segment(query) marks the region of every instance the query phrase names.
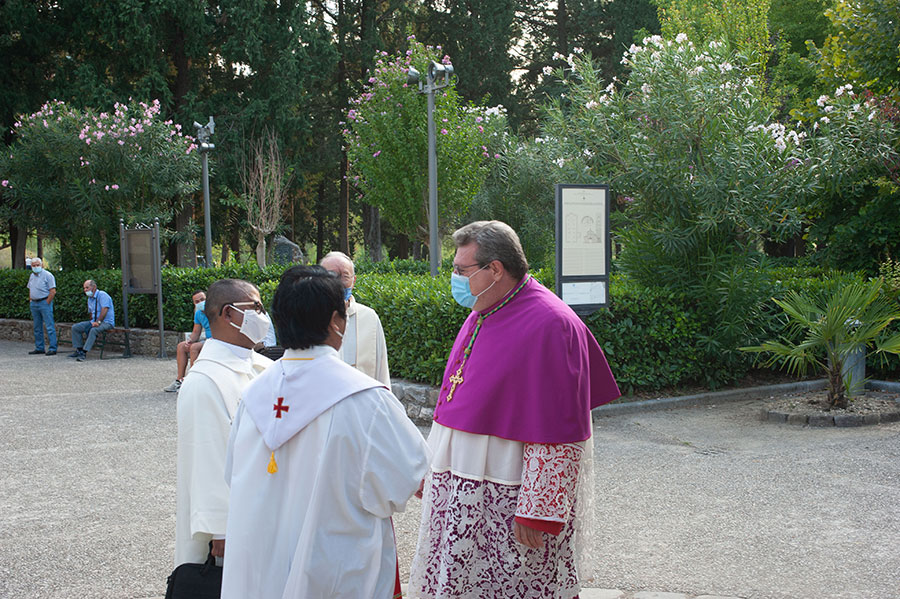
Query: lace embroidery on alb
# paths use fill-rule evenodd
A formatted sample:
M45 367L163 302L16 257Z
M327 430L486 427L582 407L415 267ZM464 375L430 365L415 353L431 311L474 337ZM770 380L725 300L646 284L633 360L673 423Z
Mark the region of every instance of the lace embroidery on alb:
M465 479L450 472L431 473L426 483L427 495L423 500L422 523L411 569L408 596L414 599L458 598L463 599L494 599L501 596L531 599L555 598L568 599L578 594L582 585L593 578L601 549L593 544L594 483L593 438L586 441L580 456L574 502L559 536L545 535L546 544L543 550L529 550L515 541L511 526L519 501L520 486Z
M578 444L541 444L529 443L524 446L522 486L518 495L518 505L515 516L566 523L569 519L570 511L575 501L580 459L584 449Z

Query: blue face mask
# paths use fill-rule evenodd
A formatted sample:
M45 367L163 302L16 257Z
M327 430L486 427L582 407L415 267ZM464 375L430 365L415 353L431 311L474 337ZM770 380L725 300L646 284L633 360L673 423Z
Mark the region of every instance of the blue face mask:
M43 270L42 267L38 266L32 267L33 274L38 274Z
M475 304L480 296L491 288L496 281L477 295L472 294L469 281L470 277L485 269L489 265L486 265L468 277L453 273L451 275L451 292L454 298L461 306L471 309Z
M352 288L344 288L344 300L345 302L349 301L352 295Z

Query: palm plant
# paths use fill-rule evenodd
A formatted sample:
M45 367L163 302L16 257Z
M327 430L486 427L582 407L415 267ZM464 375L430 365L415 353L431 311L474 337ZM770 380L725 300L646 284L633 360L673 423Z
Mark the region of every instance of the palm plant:
M894 304L882 294L882 281L877 279L866 283L853 283L817 296L808 296L791 290L783 300L773 299L789 318L788 338L780 341L768 341L758 346L742 347L743 351L771 353L764 365L780 365L793 374L804 374L811 365L821 368L827 375L829 408L847 408L852 386L857 388L862 381L844 380L844 364L850 356L861 348L865 351L872 347L875 354L900 353L900 334L889 334L886 330L892 321L900 319L900 313ZM798 343L789 339L801 339Z

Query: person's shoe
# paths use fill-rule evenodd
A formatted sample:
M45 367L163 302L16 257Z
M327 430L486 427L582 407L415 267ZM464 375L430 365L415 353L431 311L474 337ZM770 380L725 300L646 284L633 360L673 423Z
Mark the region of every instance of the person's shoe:
M80 352L80 350L76 349L76 350L70 353L67 357L72 358L77 358Z
M86 353L82 350L80 350L78 355L75 357L76 361L81 362L85 361L86 357Z
M55 350L50 350L46 352L47 357L48 356L52 356L57 354L57 351Z
M45 351L43 350L34 349L36 350L29 351L28 354L30 355L34 355L45 354Z
M182 381L180 380L175 380L175 381L163 390L166 392L178 392L180 389L182 385Z

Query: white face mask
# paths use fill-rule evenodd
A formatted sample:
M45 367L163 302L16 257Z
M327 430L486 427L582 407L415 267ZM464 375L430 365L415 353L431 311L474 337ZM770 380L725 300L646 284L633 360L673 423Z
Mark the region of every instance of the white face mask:
M261 314L254 309L240 310L235 305L252 304L252 302L243 302L236 304L228 304L234 309L243 314L243 323L239 326L232 322L230 324L237 329L255 345L264 340L268 333L271 321L267 314Z

